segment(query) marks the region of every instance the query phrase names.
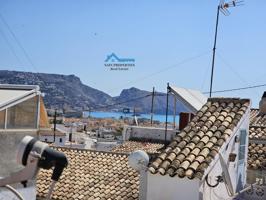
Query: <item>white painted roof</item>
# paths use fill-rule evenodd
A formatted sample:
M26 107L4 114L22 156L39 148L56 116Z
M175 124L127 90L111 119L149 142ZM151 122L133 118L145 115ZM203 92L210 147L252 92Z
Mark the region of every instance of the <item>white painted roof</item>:
M39 87L40 86L18 85L0 84L0 110L2 110L8 107L12 106L28 99L39 94L40 94Z
M201 108L207 101L207 97L201 92L197 90L190 89L171 86L172 90L172 91L174 94L178 99L180 101L192 112L194 112L194 113L201 109Z

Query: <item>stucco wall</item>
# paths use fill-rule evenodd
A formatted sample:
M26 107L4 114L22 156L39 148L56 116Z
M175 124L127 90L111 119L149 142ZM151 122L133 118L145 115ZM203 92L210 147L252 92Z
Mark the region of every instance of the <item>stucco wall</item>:
M222 153L223 157L227 164L227 168L229 172L235 193L238 189L239 190L243 189L246 183L246 171L247 163L248 141L249 119L249 113L244 116L244 117L236 129L235 135L222 146L220 153ZM227 199L231 199L228 193L224 182L220 183L217 187L212 188L207 185L205 179L201 183L200 192L203 200L207 200L211 199L214 200ZM204 174L208 173L208 179L213 186L216 182L216 177L223 174L222 168L220 162L218 154L214 160L211 164L212 168L207 169ZM247 132L246 142L245 157L243 168L241 169L240 165L239 156L239 142L235 141L236 135L239 139L241 129L242 130L246 130ZM229 154L234 152L237 156L234 162L228 162Z
M159 140L164 141L165 137L165 129L163 128L147 127L129 126L125 126L123 132L123 140L128 140L132 138L145 139ZM170 129L167 132L167 138L166 136L167 141L171 141L174 137L176 134L176 130Z
M190 180L186 178L181 179L176 177L171 177L167 175L163 176L156 174L155 175L150 173L148 173L147 183L147 200L198 200L199 198L199 180L195 179L196 180Z
M186 178L171 177L167 175L163 176L159 175L153 175L148 172L147 196L147 200L185 200L199 200L210 200L232 199L229 195L226 188L224 182L220 183L217 187L209 187L205 180L200 180L196 179L190 180ZM229 172L233 186L235 192L242 189L246 183L246 172L247 162L248 142L249 118L249 110L244 116L237 127L235 129L235 134L230 137L225 144L221 147L220 152L223 156L227 164L227 168ZM210 184L214 185L216 182L216 177L222 174L223 171L220 162L218 153L212 162L205 172L205 176L207 173L209 177L208 179ZM239 160L239 144L240 146L239 138L241 130L246 130L247 134L246 137L245 156L244 163L242 170L239 166L241 162ZM228 162L229 154L234 152L237 156L234 162Z
M4 177L17 170L21 168L16 162L16 154L18 146L20 142L24 136L29 135L33 137L37 137L37 130L32 130L24 131L18 130L16 131L0 131L0 177Z

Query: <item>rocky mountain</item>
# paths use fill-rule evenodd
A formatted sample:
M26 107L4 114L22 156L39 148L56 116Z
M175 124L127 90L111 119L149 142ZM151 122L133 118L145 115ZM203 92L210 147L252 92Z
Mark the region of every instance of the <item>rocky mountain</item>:
M80 110L87 109L92 106L98 105L102 106L108 104L113 103L112 97L105 93L85 85L81 82L79 78L74 75L66 75L50 74L40 73L22 72L2 70L0 72L0 84L20 84L39 85L42 92L45 94L44 99L47 108L59 108L69 110Z
M129 108L132 110L135 108L137 112L145 113L149 113L151 109L151 96L143 98L141 97L149 95L152 93L150 92L134 88L124 89L118 97L113 97L103 92L83 84L79 78L74 75L69 75L49 74L43 73L21 72L16 71L0 70L0 84L18 84L39 85L42 92L45 94L44 101L47 108L55 108L67 110L73 110L77 111L86 110L90 108L94 108L94 110L121 110L124 108ZM164 114L166 106L166 96L162 93L156 93L154 100L154 113ZM173 98L169 97L169 110L171 114L173 111ZM183 108L181 104L177 102L177 112ZM122 104L121 102L127 102Z
M121 104L122 107L128 107L132 109L134 109L135 107L136 112L146 113L150 113L151 111L152 97L150 92L142 90L132 87L133 88L121 90L122 91L118 97L114 97L115 102L125 102L132 99L133 100L124 104ZM165 114L166 108L166 94L164 93L159 92L155 92L154 101L154 113L163 114ZM174 100L173 96L169 95L169 114L172 114L174 109ZM179 102L177 102L176 106L176 110L178 114L181 110L185 110L184 106ZM141 98L145 96L148 96L144 98Z

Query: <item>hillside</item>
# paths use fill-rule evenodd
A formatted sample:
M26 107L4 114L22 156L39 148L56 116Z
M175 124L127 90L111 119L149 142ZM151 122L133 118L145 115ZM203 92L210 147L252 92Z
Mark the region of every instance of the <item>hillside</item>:
M103 92L83 84L79 78L74 75L69 75L49 74L43 73L21 72L16 71L0 70L0 84L20 84L39 85L42 92L45 94L44 101L47 108L55 108L67 110L77 110L75 111L87 110L90 108L101 108L106 111L116 109L120 110L126 107L132 110L136 108L138 112L145 113L149 113L151 109L151 96L137 99L136 98L151 94L150 92L142 90L136 88L124 89L118 97L113 97ZM162 95L160 96L156 96L154 100L154 112L160 114L164 114L166 106L166 97ZM173 99L171 96L169 102L170 113L173 113ZM177 113L182 108L181 104L177 102ZM115 106L104 107L104 106L116 104ZM119 102L127 102L120 105ZM156 93L160 95L164 93ZM129 101L133 99L137 100Z
M87 109L92 106L99 105L104 105L112 103L112 97L105 93L85 85L81 82L79 78L73 75L67 75L49 74L39 73L23 72L0 70L0 84L20 84L39 85L42 92L45 93L44 100L47 108L54 108L69 109L78 110Z
M142 98L138 99L138 97L142 97L150 94L152 93L147 91L141 90L133 87L129 89L124 89L118 97L114 97L114 101L119 102L123 102L127 101L131 99L136 99L138 100L127 102L129 103L123 104L121 106L126 107L135 108L137 112L146 113L150 113L151 109L152 96L149 96L145 98ZM163 114L165 114L166 106L166 94L164 93L157 92L155 93L154 102L154 113ZM169 96L169 114L173 113L174 107L174 98L171 96ZM181 110L185 110L184 109L183 105L179 102L178 101L176 107L177 113Z

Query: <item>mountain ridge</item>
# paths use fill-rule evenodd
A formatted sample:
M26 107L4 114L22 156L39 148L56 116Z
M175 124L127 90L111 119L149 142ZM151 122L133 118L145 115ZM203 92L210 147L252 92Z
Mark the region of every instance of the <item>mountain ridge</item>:
M94 109L108 111L117 110L121 110L124 108L136 109L139 113L150 113L151 109L151 92L132 87L128 89L123 89L119 96L113 97L106 93L99 90L83 84L79 77L72 74L70 75L43 73L24 72L20 71L0 70L0 84L18 84L39 85L41 90L45 94L44 98L44 102L47 108L52 109L57 108L57 109L77 111L90 110ZM154 113L161 114L165 114L166 102L166 98L164 93L156 92L156 94L161 94L154 97ZM169 97L169 109L170 113L173 113L173 97ZM177 104L177 113L182 109L184 109L182 105L179 101ZM138 97L148 96L144 98L138 98Z

